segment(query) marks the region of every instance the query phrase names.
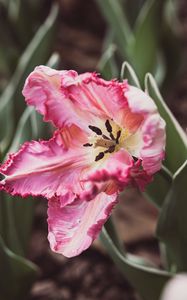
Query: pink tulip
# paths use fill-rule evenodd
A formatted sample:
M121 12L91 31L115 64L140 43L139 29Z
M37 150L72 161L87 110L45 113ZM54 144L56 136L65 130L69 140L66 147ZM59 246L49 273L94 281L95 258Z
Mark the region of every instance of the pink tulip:
M0 171L5 177L0 184L0 188L13 195L31 196L45 196L48 200L48 223L49 233L48 237L52 250L68 257L76 256L89 247L92 242L98 235L103 225L111 214L112 209L117 202L117 195L128 185L138 186L142 191L152 179L152 175L160 169L164 157L165 141L165 123L158 113L157 109L152 99L138 88L128 85L127 81L119 82L115 80L107 81L102 79L95 73L86 73L79 75L74 71L57 71L40 65L30 75L26 81L23 91L27 104L35 107L37 111L44 116L44 121L51 121L57 129L50 141L36 141L26 142L17 153L9 155L8 160L1 166Z

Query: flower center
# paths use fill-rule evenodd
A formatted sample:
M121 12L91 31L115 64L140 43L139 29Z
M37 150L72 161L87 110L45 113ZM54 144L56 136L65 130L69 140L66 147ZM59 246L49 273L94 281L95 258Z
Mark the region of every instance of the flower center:
M103 125L101 130L100 128L95 126L89 125L89 129L96 134L90 138L90 142L83 145L85 147L92 147L97 150L99 150L100 151L96 151L95 160L95 161L99 161L100 160L107 154L112 153L118 150L121 148L120 143L121 145L121 140L124 140L124 136L128 136L128 132L126 129L126 131L122 129L116 124L112 121L106 120L105 124Z

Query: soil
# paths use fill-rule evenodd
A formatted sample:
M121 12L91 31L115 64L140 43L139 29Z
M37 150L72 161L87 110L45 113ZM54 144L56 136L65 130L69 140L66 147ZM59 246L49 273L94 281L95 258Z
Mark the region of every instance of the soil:
M128 282L118 270L106 253L99 241L94 242L93 246L79 256L71 259L67 259L61 255L55 254L50 250L47 238L47 228L46 213L47 205L46 201L41 199L38 203L36 209L36 213L29 253L29 257L40 267L40 273L38 281L34 285L30 295L29 300L125 300L138 300L139 298ZM103 40L106 29L106 25L96 6L94 1L74 0L65 0L60 1L62 9L57 44L57 49L60 53L62 59L61 68L68 69L74 69L80 72L95 70L101 54ZM138 192L133 190L128 190L121 200L114 212L115 220L122 240L123 240L128 251L146 257L160 267L159 249L154 234L158 213L155 207L150 203L140 196ZM174 113L180 121L184 128L187 126L187 74L183 73L169 95L167 100ZM184 32L187 27L187 14L183 11L182 16ZM176 99L181 102L179 106L176 102Z

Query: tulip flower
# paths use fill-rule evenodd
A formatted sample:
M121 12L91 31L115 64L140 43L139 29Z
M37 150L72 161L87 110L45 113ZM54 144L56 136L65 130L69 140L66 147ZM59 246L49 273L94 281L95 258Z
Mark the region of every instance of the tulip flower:
M48 201L48 225L49 233L48 237L52 250L68 257L76 256L89 247L110 215L113 208L118 201L118 194L129 185L138 186L142 191L152 179L154 173L160 170L165 151L165 122L160 116L152 99L145 93L139 89L129 85L127 81L119 82L115 80L105 81L95 73L86 73L79 75L74 71L57 71L40 65L27 78L23 91L27 104L34 106L37 111L44 116L44 121L50 121L56 128L52 138L47 141L36 141L26 142L17 153L11 154L1 167L0 172L5 176L0 184L0 188L13 195L20 195L24 197L29 195L45 197Z

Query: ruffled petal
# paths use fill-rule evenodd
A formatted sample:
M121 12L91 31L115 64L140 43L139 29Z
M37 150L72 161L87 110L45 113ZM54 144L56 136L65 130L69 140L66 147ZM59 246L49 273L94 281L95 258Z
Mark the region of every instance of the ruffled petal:
M165 152L166 137L165 130L165 121L161 118L159 114L156 106L153 100L145 93L139 89L135 87L129 86L129 89L125 93L130 110L134 113L142 116L142 121L139 125L135 135L139 138L134 139L134 135L130 139L129 150L134 152L136 157L142 160L142 164L143 168L149 176L160 170L162 162L164 158ZM138 144L131 143L135 141ZM126 142L128 143L128 139ZM127 126L128 129L128 123Z
M65 205L71 201L81 190L80 181L79 181L81 172L87 167L88 162L86 158L86 151L83 152L82 148L78 146L78 142L71 147L73 148L67 148L64 139L68 144L68 140L63 136L63 141L60 133L56 132L51 140L47 141L38 141L26 142L17 153L10 155L8 160L1 166L0 171L5 177L0 183L0 188L5 190L13 195L20 195L23 197L30 195L37 196L41 195L50 198L54 196L61 197Z
M85 174L87 175L82 179L86 182L85 186L85 190L81 195L84 199L88 201L93 199L93 195L97 195L100 192L104 192L108 194L118 193L124 190L124 188L130 185L137 187L141 190L145 190L146 185L152 180L152 176L148 175L145 170L142 169L141 164L141 160L135 161L129 153L126 150L122 149L117 152L111 155L106 162L99 167L93 168Z
M139 126L142 120L142 116L141 116L129 108L126 96L126 91L128 94L129 86L126 81L121 83L115 80L107 81L102 79L95 73L86 73L79 75L74 71L58 71L48 68L50 67L39 66L30 74L26 81L23 91L27 103L34 106L38 112L44 115L44 121L51 121L56 127L61 128L75 124L89 133L88 125L98 125L101 120L112 119L119 125L126 127L131 131L135 131Z
M87 190L85 193L88 193L89 190L97 192L100 191L104 191L110 194L121 191L129 184L130 180L130 170L133 166L134 162L132 158L128 153L128 152L122 149L117 152L113 154L111 154L109 158L103 163L98 167L92 168L83 178L83 180L88 183L86 184ZM88 188L90 185L90 189Z
M157 114L153 114L148 117L144 123L142 127L142 131L143 145L141 151L142 165L144 169L149 174L153 174L159 170L160 170L162 163L163 158L164 160L165 154L165 145L166 141L165 126L165 121Z
M110 195L110 196L104 193L100 193L96 198L89 202L84 201L76 199L73 203L62 208L59 200L55 198L49 201L48 214L48 228L49 232L48 237L50 244L52 250L58 253L62 254L67 257L72 257L78 255L85 250L90 246L94 239L96 239L103 225L106 221L111 213L112 209L117 202L117 198L116 194Z
M124 92L128 103L128 105L132 113L145 114L149 113L147 114L153 113L157 111L157 108L154 102L151 98L151 97L141 90L140 89L133 86L128 86L128 89Z
M90 112L100 118L106 118L110 117L115 120L116 113L118 111L126 106L126 100L124 96L124 89L127 88L127 82L121 83L113 80L107 81L101 78L95 73L86 73L79 75L75 72L73 77L66 73L62 75L62 81L61 83L62 91L67 97L71 99L74 104L82 108L86 112Z
M83 129L84 129L84 121L80 118L79 113L81 114L81 111L78 110L67 96L61 92L61 80L62 76L73 76L74 71L57 71L45 66L39 66L30 74L25 83L23 90L23 94L26 100L27 104L35 107L38 112L44 116L44 121L51 121L56 128L61 128L65 126L71 126L73 123Z

